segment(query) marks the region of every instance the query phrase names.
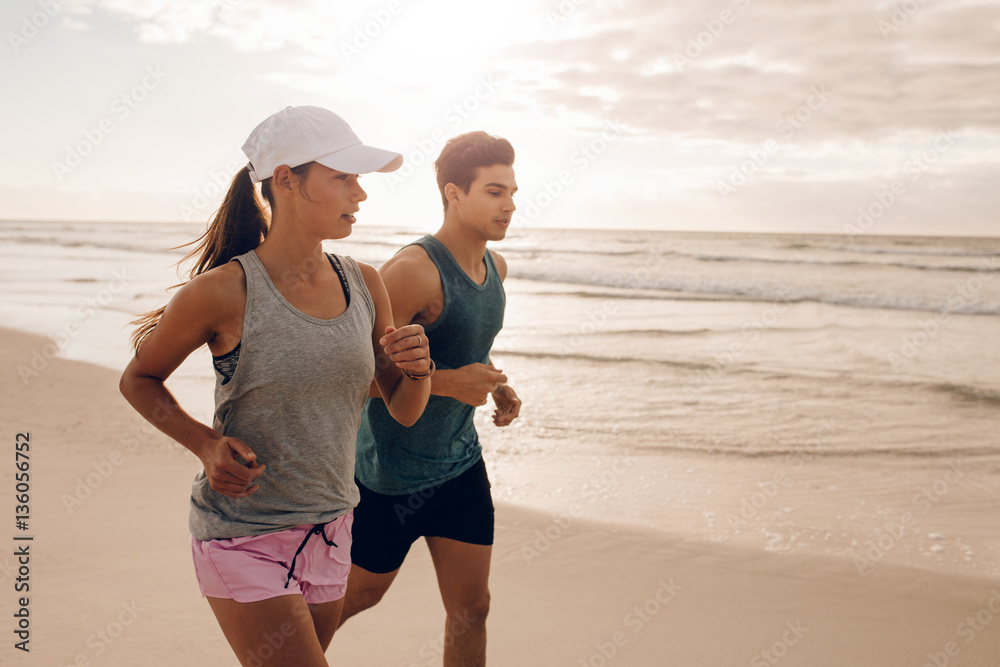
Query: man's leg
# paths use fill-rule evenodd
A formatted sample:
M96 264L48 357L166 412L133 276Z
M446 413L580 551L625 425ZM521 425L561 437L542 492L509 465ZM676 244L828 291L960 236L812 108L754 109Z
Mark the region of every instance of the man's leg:
M344 607L339 623L341 626L350 617L375 605L380 601L398 573L399 569L384 574L371 572L357 565L352 565L348 580L347 592Z
M360 501L354 512L351 559L352 563L348 579L344 609L340 621L340 626L350 617L373 606L379 602L395 578L412 544L417 538L419 533L412 520L413 511L400 513L400 509L409 507L410 495L398 496L381 494L371 490L356 479L360 494Z
M331 642L334 634L340 623L345 599L343 598L332 602L319 604L309 604L308 608L322 649L325 653Z
M489 609L490 598L488 583L492 546L466 543L447 538L428 536L426 540L433 560L443 601L447 614L444 643L444 667L483 667L486 663L486 619Z

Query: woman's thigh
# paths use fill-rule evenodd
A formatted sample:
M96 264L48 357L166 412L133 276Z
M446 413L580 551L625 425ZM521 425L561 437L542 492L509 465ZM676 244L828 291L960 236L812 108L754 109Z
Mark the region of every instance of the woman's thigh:
M230 599L207 597L209 603L228 641L243 667L276 667L281 666L328 667L312 611L301 594L292 594L249 603L240 603ZM335 610L321 608L320 621L325 626L328 622L323 619ZM342 605L342 599L334 602L312 606L322 608ZM325 636L327 629L319 628ZM339 620L339 610L335 613Z

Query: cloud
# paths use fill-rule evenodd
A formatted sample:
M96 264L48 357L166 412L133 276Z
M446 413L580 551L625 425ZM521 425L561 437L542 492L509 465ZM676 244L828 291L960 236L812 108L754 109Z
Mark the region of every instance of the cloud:
M34 100L16 120L26 127L48 114L43 152L28 132L15 147L26 155L45 155L35 166L48 179L48 164L101 115L100 107L63 103L102 84L97 99L112 98L130 80L132 60L168 63L173 87L111 137L73 182L82 185L124 178L149 180L152 166L139 171L124 147L153 146L142 154L162 156L162 179L190 201L191 191L176 179L190 165L170 163L174 156L217 144L237 127L251 128L261 117L287 103L330 104L353 119L361 136L386 136L406 147L442 127L450 133L482 126L517 141L525 198L568 168L575 176L574 192L545 214L554 223L572 225L623 219L654 227L838 230L875 191L904 173L915 152L928 151L939 131L952 130L956 143L908 187L907 194L877 226L885 232L995 220L995 180L1000 169L1000 55L994 41L1000 30L1000 2L976 0L711 0L707 1L513 0L500 11L454 0L400 0L403 9L390 19L383 16L388 0L342 3L304 0L65 0L61 46L40 40L17 77ZM600 135L611 120L622 138L578 173L571 155ZM503 83L498 93L475 99L475 111L452 125L449 110L470 97L486 73ZM176 210L176 202L138 196L119 215L162 218ZM224 99L233 111L207 120L196 103ZM9 194L28 203L11 209L28 216L44 197L18 191ZM769 139L777 146L760 168L742 169ZM747 183L722 200L720 184L730 183L738 169ZM82 210L74 198L51 198L53 209ZM58 49L82 55L63 67L42 67L65 57ZM103 199L86 210L118 211L116 199ZM64 77L57 85L33 85L53 71ZM230 155L221 149L204 164L224 165ZM362 43L363 53L348 57L344 46ZM8 160L15 185L25 171ZM232 153L243 137L226 139Z
M339 54L331 35L337 33L346 22L341 18L348 13L336 3L327 3L311 0L297 0L248 2L244 0L205 0L198 2L171 0L70 0L68 7L79 19L92 18L99 12L104 12L132 24L140 41L157 44L185 43L202 36L223 40L242 50L275 49L288 45L295 45L310 53L325 55Z
M778 136L780 122L809 103L814 90L825 89L830 100L787 139L798 142L860 138L867 141L934 133L946 127L982 134L1000 135L1000 59L995 44L1000 21L1000 2L922 3L917 0L880 5L822 0L785 0L767 3L745 0L728 3L663 3L648 1L629 4L629 14L606 4L581 5L573 24L561 32L558 23L550 40L509 48L502 52L511 84L522 97L522 110L554 114L580 110L600 118L616 118L652 137L720 138L724 140L752 142ZM916 8L906 15L901 6Z
M1000 27L1000 1L969 0L944 3L916 0L873 2L861 0L737 0L709 2L565 0L546 7L524 5L520 31L509 30L509 46L497 50L491 57L517 102L504 102L508 110L589 118L594 126L615 118L647 137L759 142L771 137L788 143L856 139L871 141L930 134L948 127L973 134L1000 135L1000 59L994 39ZM172 0L68 0L75 27L81 27L102 11L132 23L141 42L182 43L204 36L228 42L242 50L271 49L288 46L326 66L328 76L348 68L343 49L382 6L378 3L330 3L317 0L205 0L197 3ZM417 49L410 40L413 31L397 30L385 42L414 53L397 64L403 66L429 49ZM815 108L817 90L829 93L820 110ZM549 29L538 40L536 25L548 21ZM316 85L308 76L303 88L314 91ZM795 113L809 121L795 123Z

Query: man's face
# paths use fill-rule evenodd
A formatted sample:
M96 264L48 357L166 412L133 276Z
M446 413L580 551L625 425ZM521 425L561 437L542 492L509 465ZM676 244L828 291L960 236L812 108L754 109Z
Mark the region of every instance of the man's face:
M459 207L459 213L463 223L476 229L487 240L500 240L504 238L516 206L512 198L517 190L517 186L512 165L495 164L478 168L475 180L471 184L467 194L458 189L458 201L449 205Z

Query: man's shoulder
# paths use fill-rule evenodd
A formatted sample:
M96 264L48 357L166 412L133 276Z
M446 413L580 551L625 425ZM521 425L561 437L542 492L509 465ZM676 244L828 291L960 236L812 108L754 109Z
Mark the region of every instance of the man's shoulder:
M421 275L425 274L438 275L437 267L427 252L421 245L412 244L402 248L392 257L384 263L380 269L380 273L392 272L405 273L417 278Z
M420 246L415 244L406 246L399 251L382 265L379 272L385 282L406 287L408 291L418 292L427 290L439 291L441 286L440 274L436 265L425 250Z
M501 281L505 280L507 273L507 265L506 261L500 253L492 249L488 249Z

